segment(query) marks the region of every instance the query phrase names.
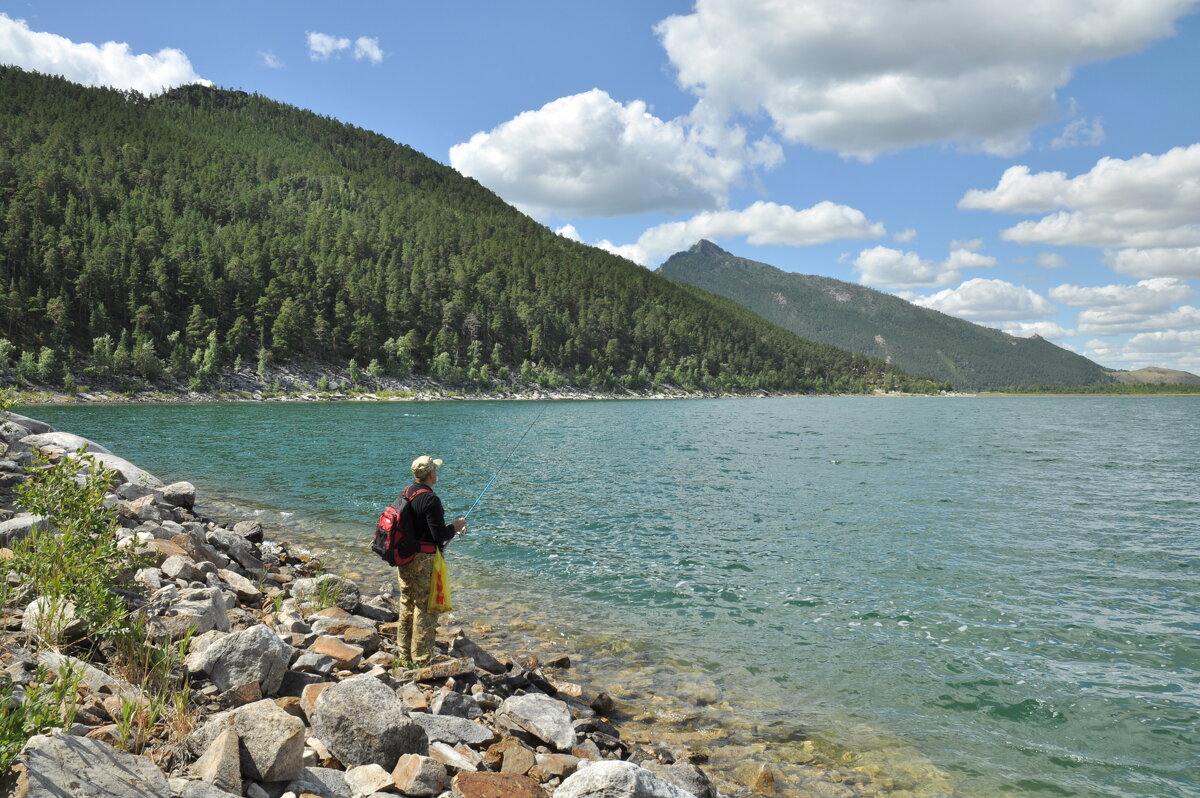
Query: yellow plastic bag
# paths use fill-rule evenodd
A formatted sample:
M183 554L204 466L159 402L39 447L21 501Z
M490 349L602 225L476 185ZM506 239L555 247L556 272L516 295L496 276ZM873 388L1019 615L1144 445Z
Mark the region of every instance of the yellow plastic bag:
M444 559L440 551L434 551L433 570L426 610L431 613L440 613L452 611L451 593L448 570Z

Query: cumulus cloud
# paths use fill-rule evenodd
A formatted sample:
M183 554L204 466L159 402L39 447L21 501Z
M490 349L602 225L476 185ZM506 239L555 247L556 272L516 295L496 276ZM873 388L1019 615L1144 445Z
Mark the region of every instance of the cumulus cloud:
M1087 307L1119 308L1132 313L1145 313L1162 311L1192 296L1195 291L1187 284L1174 278L1156 278L1141 281L1134 285L1113 285L1088 287L1066 284L1051 288L1049 294L1052 299L1070 306Z
M1145 250L1127 249L1106 253L1105 260L1116 272L1138 277L1172 276L1185 279L1200 279L1200 247L1189 248L1158 248Z
M1147 313L1122 308L1110 309L1089 308L1081 312L1077 320L1077 325L1081 333L1104 335L1115 335L1136 332L1175 330L1200 327L1200 310L1192 306L1183 306L1171 311L1162 313Z
M1130 159L1103 158L1087 173L1069 179L1064 172L1032 173L1026 165L1013 166L1005 171L994 189L968 191L958 203L959 208L1014 213L1039 213L1055 211L1037 220L1026 220L1002 232L1003 239L1023 243L1133 248L1194 247L1200 243L1200 143L1174 148L1161 155L1144 154Z
M971 251L977 251L983 248L984 245L982 239L978 238L966 240L965 241L953 240L950 245L950 250L963 249Z
M1096 339L1088 341L1086 355L1093 360L1109 364L1135 368L1151 365L1162 366L1195 372L1200 370L1200 330L1166 331L1140 333L1123 342L1115 342Z
M363 36L356 39L355 43L354 56L356 60L368 60L377 65L382 62L384 55L377 38Z
M596 246L644 265L650 265L663 257L692 246L697 240L745 237L748 243L755 246L777 244L800 247L818 244L840 239L877 238L886 234L884 224L870 221L860 210L826 201L799 211L786 205L760 201L740 211L708 212L697 214L685 221L665 223L646 230L635 244L616 245L608 241L600 241Z
M567 224L555 230L556 234L575 242L582 242L582 239L576 228L572 224Z
M580 215L610 216L654 211L673 212L719 208L726 202L728 186L740 177L748 161L757 157L743 146L733 155L729 141L715 141L719 134L712 128L689 125L683 121L663 121L649 112L644 102L618 103L602 90L597 89L555 100L537 110L525 112L487 132L480 132L450 149L450 164L462 174L473 177L528 213L537 217ZM757 151L762 158L773 159L776 152L768 146Z
M862 251L854 261L861 283L882 288L901 289L949 285L961 279L961 269L993 267L998 263L995 258L977 253L963 246L961 242L954 242L956 246L947 259L939 263L924 259L914 252L905 252L887 247L879 246ZM969 246L977 242L965 242Z
M909 243L913 241L917 238L917 231L911 227L904 230L893 234L893 239L900 243Z
M1045 318L1055 312L1055 307L1050 301L1030 289L997 279L974 278L963 283L956 288L944 290L927 297L918 297L911 299L915 304L979 323L1006 322Z
M99 46L89 43L77 43L56 34L31 31L24 20L15 20L0 12L0 62L59 76L88 86L105 86L152 95L176 86L196 83L212 85L197 74L186 55L178 49L165 48L154 54L134 54L127 43L107 42Z
M341 52L347 50L351 47L351 39L344 37L337 37L318 32L307 32L307 41L310 58L315 61L324 61Z
M1194 7L1192 0L1062 0L1050 4L1026 0L982 0L970 3L915 3L910 0L698 0L693 13L668 17L655 28L683 86L723 113L766 111L784 138L868 160L884 151L943 141L958 141L968 147L1009 156L1026 148L1028 131L1056 116L1056 94L1080 65L1135 51L1174 32L1174 22Z

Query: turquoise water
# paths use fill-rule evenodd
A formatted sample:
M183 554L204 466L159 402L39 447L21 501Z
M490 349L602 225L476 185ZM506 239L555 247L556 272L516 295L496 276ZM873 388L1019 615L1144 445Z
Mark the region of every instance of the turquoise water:
M293 512L297 530L361 567L374 514L406 483L408 462L422 452L447 460L437 489L453 515L464 510L534 417L541 416L452 549L460 574L472 584L627 643L639 663L661 662L698 675L764 739L818 739L825 748L928 762L946 780L938 786L964 796L1200 796L1200 402L1193 398L1049 398L844 398L535 403L476 402L33 407L29 413L101 443L168 480L185 479L240 506Z

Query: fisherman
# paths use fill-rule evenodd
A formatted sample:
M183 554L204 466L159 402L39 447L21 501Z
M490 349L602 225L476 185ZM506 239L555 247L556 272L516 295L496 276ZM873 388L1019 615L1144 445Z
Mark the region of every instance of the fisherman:
M400 657L406 658L416 666L428 665L432 660L438 615L427 611L426 606L432 581L434 552L443 547L457 534L464 534L467 519L459 517L450 526L445 523L442 502L432 489L437 482L439 469L444 461L423 454L412 462L411 469L415 481L403 491L412 511L413 528L420 542L418 552L410 562L397 567L400 590L400 603L397 635Z

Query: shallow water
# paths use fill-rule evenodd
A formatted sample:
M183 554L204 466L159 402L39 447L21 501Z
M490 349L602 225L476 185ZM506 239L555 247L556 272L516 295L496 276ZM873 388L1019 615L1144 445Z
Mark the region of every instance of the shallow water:
M260 512L346 567L387 585L365 549L376 513L406 482L408 463L420 452L447 459L437 490L452 513L463 512L535 417L537 423L472 516L470 533L450 549L461 585L458 620L471 625L470 600L500 618L510 606L539 632L587 649L592 675L615 674L641 692L684 695L681 724L722 727L731 750L770 739L781 752L895 774L897 786L967 795L1192 796L1200 794L1200 467L1200 403L1194 398L1027 397L1023 398L846 398L592 402L131 405L26 408L30 414L97 441L168 480L189 479L207 496Z

